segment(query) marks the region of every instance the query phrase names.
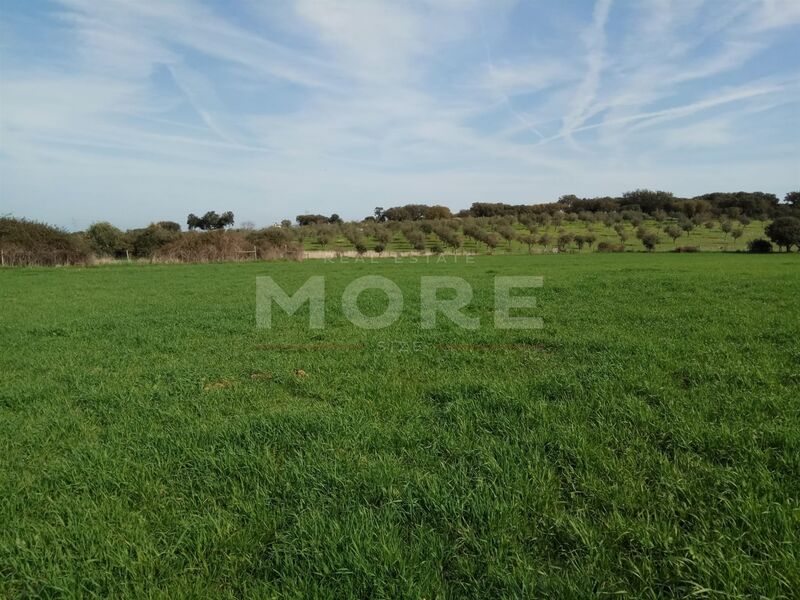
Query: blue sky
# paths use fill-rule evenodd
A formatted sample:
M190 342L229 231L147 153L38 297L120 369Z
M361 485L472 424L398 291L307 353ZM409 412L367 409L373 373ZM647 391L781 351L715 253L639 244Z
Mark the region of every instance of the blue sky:
M563 194L614 195L639 187L666 189L685 196L716 190L762 190L782 195L800 184L800 0L603 0L591 1L475 0L52 0L3 0L0 4L0 213L34 218L77 230L102 219L128 228L166 219L184 222L187 212L234 210L238 220L262 226L306 211L362 218L376 206L433 202L461 209L476 201L531 203L553 201Z

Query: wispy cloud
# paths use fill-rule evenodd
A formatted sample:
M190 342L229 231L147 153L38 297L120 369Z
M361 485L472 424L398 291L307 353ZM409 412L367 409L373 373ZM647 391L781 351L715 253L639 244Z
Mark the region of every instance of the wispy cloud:
M796 183L790 149L798 154L797 84L799 15L796 1L698 0L565 5L504 0L355 0L345 3L322 0L226 3L215 0L173 0L169 2L56 0L55 9L36 2L0 12L0 202L2 210L80 227L101 216L131 226L156 217L178 219L186 212L229 207L245 219L266 223L305 209L356 216L368 213L374 204L431 200L459 207L478 200L525 202L549 200L563 193L618 193L629 187L669 184L679 193L697 193L704 177L693 170L692 153L703 152L708 188L733 167L753 178L748 187L780 192ZM675 178L682 167L694 175Z
M585 75L577 89L570 109L563 119L562 136L571 139L571 133L580 127L585 122L588 110L594 102L599 88L601 75L606 58L605 50L606 42L606 35L605 30L612 4L612 0L597 0L594 9L592 25L583 36L587 51L586 60L587 66Z

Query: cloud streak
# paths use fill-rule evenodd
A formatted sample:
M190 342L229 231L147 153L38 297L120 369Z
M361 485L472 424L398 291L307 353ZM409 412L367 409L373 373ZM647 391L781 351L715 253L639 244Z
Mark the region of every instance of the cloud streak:
M796 2L750 0L622 3L600 0L586 8L492 0L356 0L344 4L327 0L225 3L214 0L174 0L170 2L59 0L56 11L34 2L0 14L3 70L0 79L0 209L79 228L102 216L129 227L154 218L182 219L183 212L231 208L243 219L265 224L306 209L360 217L378 203L429 201L461 207L477 200L525 202L546 201L568 192L616 194L630 187L663 185L683 194L710 190L733 165L752 176L750 187L783 193L796 184L791 156L798 155L797 80L799 49ZM702 189L678 189L668 181L684 168L690 171L701 152L708 176L676 177L676 185L702 182ZM151 195L140 211L129 206L134 193ZM776 147L783 152L767 169L763 156L774 157Z

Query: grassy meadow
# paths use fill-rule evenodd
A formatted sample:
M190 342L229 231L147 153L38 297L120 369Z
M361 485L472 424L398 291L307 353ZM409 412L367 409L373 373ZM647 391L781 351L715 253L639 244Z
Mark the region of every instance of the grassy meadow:
M0 597L511 598L548 597L796 597L800 578L800 254L577 254L459 258L175 265L120 265L80 268L0 269ZM360 330L345 320L339 304L343 287L361 275L384 275L402 287L406 303L400 321L384 330ZM272 330L255 328L255 280L269 274L289 292L314 275L326 276L326 328L309 330L304 310L291 317L276 309ZM469 313L481 317L481 329L469 332L442 320L434 330L420 329L419 277L431 275L463 276L475 290ZM493 278L498 275L542 275L545 286L535 291L543 330L500 330L492 327ZM366 292L362 308L381 313L383 296Z

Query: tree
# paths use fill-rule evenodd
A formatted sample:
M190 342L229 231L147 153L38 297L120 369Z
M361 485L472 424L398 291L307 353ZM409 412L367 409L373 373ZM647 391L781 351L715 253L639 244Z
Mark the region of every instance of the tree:
M378 226L375 232L375 237L384 247L388 245L391 241L393 237L393 232L384 226Z
M201 219L194 214L190 213L187 218L187 226L190 231L200 227L201 223Z
M547 250L551 243L551 237L549 234L545 233L540 236L538 243L542 246L545 251Z
M291 228L292 224L290 220L286 219L285 219L281 221L280 226L285 229Z
M660 240L657 234L653 232L645 232L640 238L643 244L648 251L653 251L656 247Z
M187 218L187 225L189 230L200 229L205 231L210 230L223 229L234 224L234 215L232 211L227 211L219 215L214 211L209 211L200 218L193 214L189 214Z
M328 223L334 224L335 223L341 223L342 221L341 217L338 214L334 213L328 219Z
M499 245L500 239L497 234L492 232L487 234L483 240L486 244L489 249L489 253L491 254L495 248Z
M316 239L317 242L324 250L330 242L332 238L331 232L325 229L322 229L317 232Z
M574 238L575 243L577 246L579 251L583 250L584 245L588 245L590 250L596 239L596 235L590 233L588 234L583 234L575 235Z
M784 202L793 206L793 207L800 208L800 191L792 191L787 193L784 199Z
M328 223L329 219L323 215L315 214L306 214L304 215L297 215L296 220L299 226L316 225Z
M424 233L414 225L408 223L408 226L403 229L403 233L410 245L416 250L421 252L425 250L427 240Z
M672 193L663 191L655 191L644 189L637 190L625 193L621 201L622 206L638 206L641 211L649 214L653 214L658 210L666 210L671 208L675 199Z
M532 253L532 248L534 244L535 244L537 240L535 236L531 234L524 234L520 239L521 242L527 245L529 254Z
M232 211L227 211L221 214L214 229L222 229L226 227L232 226L234 223L234 215Z
M516 238L517 234L513 227L509 225L505 225L498 228L497 232L508 242L508 248L511 249L512 241Z
M375 207L374 212L374 217L377 222L383 222L387 219L386 218L384 214L384 208L379 206L380 207Z
M558 237L557 244L558 249L562 252L567 250L568 246L571 244L574 239L573 235L568 233L563 233Z
M729 220L725 220L720 222L720 228L724 234L725 239L727 239L727 235L733 230L733 226L731 222Z
M439 238L445 246L456 250L461 247L462 241L456 230L445 224L441 224L433 226L433 231Z
M220 220L220 216L216 212L212 211L209 211L203 215L200 220L199 228L203 230L210 230L219 228L218 224Z
M683 229L676 225L670 225L665 228L665 233L671 238L676 245L677 240L683 233Z
M800 219L793 217L779 217L766 227L765 232L770 239L780 248L784 247L788 253L792 246L797 245L800 249Z
M744 233L744 229L742 228L737 228L732 230L731 234L734 240L734 248L736 245L736 241L740 238L741 238Z
M100 256L116 256L116 254L124 250L124 233L110 223L106 222L99 222L91 225L86 232L86 237L93 252Z

